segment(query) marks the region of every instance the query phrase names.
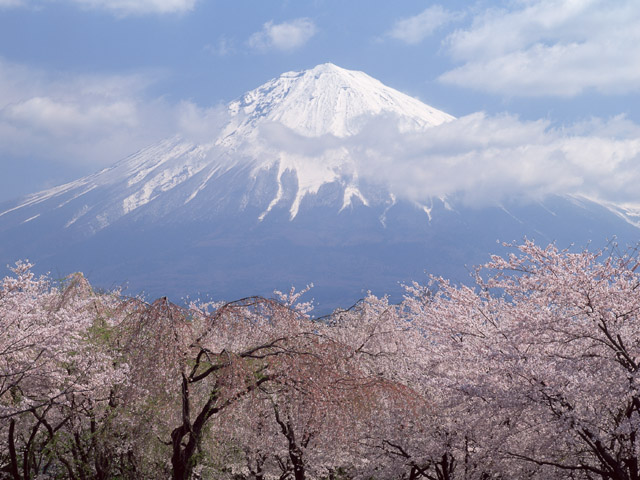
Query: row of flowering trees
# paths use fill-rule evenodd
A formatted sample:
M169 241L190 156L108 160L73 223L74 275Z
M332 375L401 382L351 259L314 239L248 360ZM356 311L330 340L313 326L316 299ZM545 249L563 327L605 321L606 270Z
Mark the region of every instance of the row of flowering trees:
M231 480L304 479L471 479L552 478L638 480L640 397L637 378L640 359L640 280L634 255L562 251L525 242L505 258L495 257L478 272L475 287L455 286L442 279L408 287L404 301L396 305L371 295L353 307L315 320L294 291L275 300L253 297L234 302L178 306L163 298L150 303L112 293L96 293L79 273L57 286L44 277L35 277L28 263L19 263L0 285L0 477L15 480L59 478L82 479L227 479Z

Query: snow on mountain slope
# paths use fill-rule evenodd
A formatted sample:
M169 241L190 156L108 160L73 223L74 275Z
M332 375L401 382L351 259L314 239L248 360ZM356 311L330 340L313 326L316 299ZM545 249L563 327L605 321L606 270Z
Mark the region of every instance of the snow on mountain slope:
M640 204L636 203L631 203L627 202L623 203L599 202L605 207L623 219L631 225L640 228Z
M147 210L167 215L178 207L196 200L206 202L219 178L232 169L246 169L248 178L238 178L245 190L240 202L254 201L261 208L256 220L262 220L278 205L285 201L291 219L295 218L305 197L317 193L325 185L335 183L343 190L338 212L357 202L368 206L369 201L361 190L357 168L348 149L338 140L357 134L366 122L381 115L392 116L402 130L418 131L450 121L453 117L389 87L361 72L346 70L331 64L324 64L303 72L288 72L252 91L228 105L229 120L221 132L212 132L211 142L197 145L178 137L166 140L139 152L102 171L58 187L31 195L18 204L0 211L0 217L11 216L19 223L39 220L50 211L65 208L64 228L84 228L89 232L99 231L122 217L136 213L149 204L163 204ZM254 185L265 182L265 176L274 184L269 188L251 191ZM322 140L320 146L313 146L318 139Z
M119 218L154 200L162 194L176 187L208 166L206 154L210 147L199 146L174 138L145 149L99 172L69 183L30 195L16 205L0 212L0 216L15 216L39 209L42 216L57 210L67 211L65 228L71 227L82 219L91 232L100 230Z

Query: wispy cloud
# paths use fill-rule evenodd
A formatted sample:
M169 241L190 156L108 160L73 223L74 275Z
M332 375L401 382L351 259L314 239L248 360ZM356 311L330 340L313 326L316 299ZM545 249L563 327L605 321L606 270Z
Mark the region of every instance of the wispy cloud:
M223 57L235 53L235 46L232 40L225 36L222 36L218 38L217 42L205 45L204 50L216 56Z
M307 18L299 18L294 20L277 24L271 21L264 24L262 30L258 31L251 35L247 42L250 47L258 51L263 52L274 50L289 52L297 49L303 46L319 31L313 21Z
M198 0L50 0L50 2L69 3L75 4L87 9L96 9L108 11L118 16L122 16L152 14L160 14L183 13L192 10ZM21 7L37 7L42 5L42 2L38 0L0 0L0 8Z
M60 164L92 166L98 168L109 164L161 139L177 134L200 138L203 130L215 131L219 126L216 119L217 108L200 108L189 102L169 103L162 99L149 96L147 92L152 83L151 75L140 74L120 75L80 75L54 74L0 60L0 157L37 158Z
M71 0L73 2L86 7L108 10L121 15L129 15L153 13L167 14L170 13L181 13L189 11L193 8L197 0Z
M386 36L399 40L407 44L414 45L419 43L432 34L439 28L459 18L460 14L446 10L438 5L434 5L414 16L398 20L387 33Z
M441 75L440 80L446 83L490 92L515 96L574 96L589 90L594 90L609 94L621 94L640 90L640 4L634 0L611 2L604 0L575 1L569 0L533 0L525 2L513 2L514 9L488 10L475 16L469 27L455 31L445 41L449 53L460 66Z
M25 3L24 0L0 0L0 9L3 8L10 8L24 6Z

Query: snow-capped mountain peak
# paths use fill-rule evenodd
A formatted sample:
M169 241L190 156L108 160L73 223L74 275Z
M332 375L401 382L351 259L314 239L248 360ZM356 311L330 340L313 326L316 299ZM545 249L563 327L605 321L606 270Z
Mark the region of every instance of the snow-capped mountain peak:
M317 194L324 185L333 185L337 213L354 204L370 206L369 198L361 189L358 168L343 140L358 133L368 121L380 116L391 117L403 131L419 131L450 121L453 117L389 87L362 72L349 70L327 63L299 72L287 72L249 92L227 106L228 120L225 126L208 141L198 144L175 137L143 150L102 171L62 186L32 195L21 202L0 210L0 217L15 216L18 223L40 221L48 215L39 206L61 218L64 228L84 229L88 235L105 228L122 217L134 215L166 216L187 205L215 205L230 201L231 195L221 198L221 183L233 178L234 185L224 185L233 190L240 210L251 204L257 208L256 221L262 221L278 206L288 209L290 220L297 216L306 196ZM188 215L199 216L204 207L199 211L194 207ZM388 193L383 192L379 197L388 200Z
M313 137L329 134L339 137L346 137L358 133L363 123L371 117L382 114L395 115L401 120L400 126L405 129L420 129L441 124L455 118L385 85L363 72L344 69L330 63L326 63L301 72L287 72L251 91L229 105L231 115L241 117L240 124L231 124L223 138L233 134L245 135L263 121L277 122L304 136Z

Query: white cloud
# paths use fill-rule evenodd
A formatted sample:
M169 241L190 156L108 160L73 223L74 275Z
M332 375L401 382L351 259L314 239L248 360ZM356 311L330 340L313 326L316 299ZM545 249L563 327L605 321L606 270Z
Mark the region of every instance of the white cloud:
M372 130L363 132L368 150L362 157L364 172L374 172L373 180L388 182L398 196L407 196L418 201L432 195L453 195L472 205L495 203L514 197L536 200L552 194L578 194L609 201L640 201L637 185L640 180L640 126L619 117L605 121L596 119L568 128L553 128L545 121L525 122L511 115L488 116L482 113L476 113L433 128L420 135L401 134L386 125L372 126Z
M66 2L76 4L84 8L106 10L111 12L118 16L138 15L149 14L159 14L182 13L192 10L198 0L48 0L51 2ZM38 7L42 5L42 0L0 0L0 8L21 7Z
M458 18L458 14L446 10L437 4L426 9L419 14L414 16L396 21L391 29L387 32L387 36L411 45L418 44L427 37L433 34L435 30Z
M22 0L0 0L0 8L6 8L19 7L24 5L24 1Z
M223 57L235 53L235 49L234 42L225 36L221 36L215 44L209 44L205 45L204 50L216 56Z
M203 108L190 101L183 101L176 107L176 121L177 131L184 137L192 141L202 143L208 143L215 139L220 131L221 127L229 120L228 111L225 105L218 105L213 107Z
M306 140L284 127L275 125L261 130L261 140L269 151L284 151L311 164L319 165L319 161L331 157L330 152L341 152L349 158L361 181L388 187L398 197L425 204L432 196L455 198L470 206L495 205L510 199L536 201L553 194L577 194L604 201L640 203L640 126L619 116L608 120L595 119L571 126L553 127L546 121L523 121L509 114L489 116L483 113L475 113L418 133L402 133L394 117L374 118L367 122L365 128L353 137L339 138L328 135Z
M49 97L33 97L24 101L10 105L4 111L4 118L16 124L29 125L40 130L60 134L64 134L72 130L76 132L94 128L97 124L102 128L115 125L122 125L128 127L137 127L136 106L127 101L106 102L96 105L79 104L74 102L58 101Z
M439 78L443 82L490 92L518 96L535 96L546 95L573 96L589 90L595 90L605 93L621 94L640 90L640 3L634 0L609 1L603 0L529 0L512 3L513 9L489 10L475 16L470 27L453 32L445 42L454 61L461 63L459 67L445 73Z
M203 109L186 102L171 104L162 99L149 97L146 92L151 83L149 76L139 74L125 75L77 75L53 74L0 60L0 157L33 158L65 166L83 166L90 170L109 165L139 149L169 136L180 134L188 138L200 138L204 130L215 131L218 119L217 108Z
M318 31L313 21L307 18L301 18L290 21L277 24L270 22L265 23L262 30L251 35L248 41L248 45L253 49L264 52L271 50L288 51L292 51L301 47L309 41Z
M172 13L180 13L190 11L194 6L197 0L70 0L84 7L102 9L111 11L119 15L131 15L153 13L165 14Z

